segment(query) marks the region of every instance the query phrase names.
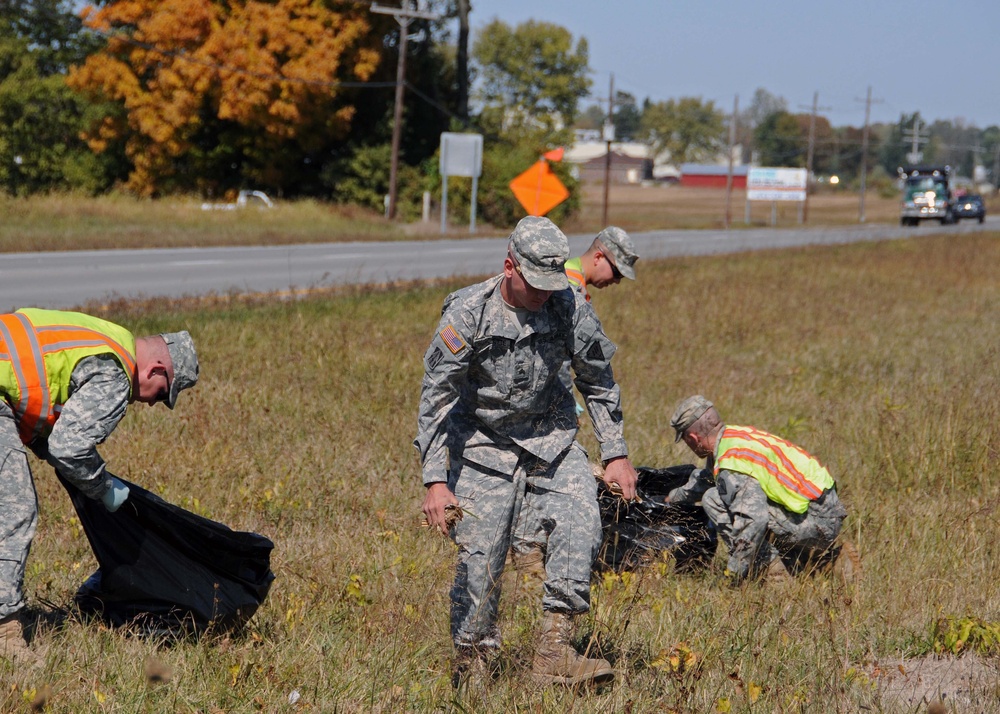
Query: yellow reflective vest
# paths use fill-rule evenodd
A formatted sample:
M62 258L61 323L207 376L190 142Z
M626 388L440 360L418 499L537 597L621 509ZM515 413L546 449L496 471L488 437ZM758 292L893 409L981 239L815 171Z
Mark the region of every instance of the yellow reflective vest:
M757 481L769 499L796 513L806 513L810 501L818 498L836 483L827 470L817 459L801 448L772 434L749 427L737 426L727 426L722 433L716 450L715 473L722 469L730 470L748 475Z
M28 444L37 436L45 437L50 433L69 394L71 374L79 361L88 356L109 354L117 360L127 375L133 390L136 373L135 339L131 332L113 323L80 313L28 308L13 313L0 315L0 395L14 412L22 442Z
M574 289L582 293L588 302L592 299L588 292L586 281L582 266L582 257L573 257L564 264L564 270L571 285Z

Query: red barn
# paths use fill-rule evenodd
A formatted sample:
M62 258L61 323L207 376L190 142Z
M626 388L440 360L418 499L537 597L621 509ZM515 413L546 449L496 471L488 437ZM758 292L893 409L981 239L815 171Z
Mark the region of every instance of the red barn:
M709 165L686 163L681 165L681 186L698 187L725 188L729 169L727 165ZM732 171L733 179L732 188L745 189L747 183L748 165L734 165Z

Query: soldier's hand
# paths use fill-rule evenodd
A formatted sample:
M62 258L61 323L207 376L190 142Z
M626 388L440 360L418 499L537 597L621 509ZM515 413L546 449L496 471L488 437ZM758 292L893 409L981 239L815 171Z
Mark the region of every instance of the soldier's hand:
M425 497L422 508L428 526L436 531L446 535L450 530L451 525L454 521L454 517L448 514L449 506L453 509L459 508L458 500L452 492L444 482L438 482L429 485L426 489Z
M101 498L102 502L108 512L116 512L120 507L128 498L130 490L121 480L111 475L110 479L111 485Z
M614 490L619 491L623 499L627 501L632 501L636 499L637 474L628 457L620 457L610 461L605 465L604 478L605 483L612 489L612 484L617 484L619 488Z

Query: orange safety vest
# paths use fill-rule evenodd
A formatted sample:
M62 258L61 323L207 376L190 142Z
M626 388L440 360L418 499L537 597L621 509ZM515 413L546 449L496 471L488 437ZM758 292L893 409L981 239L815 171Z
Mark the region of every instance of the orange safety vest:
M575 257L566 262L564 266L564 270L568 279L575 287L578 291L582 292L587 302L592 299L587 290L586 279L582 269L582 257Z
M127 374L132 390L136 372L135 339L131 332L110 322L79 313L28 308L13 313L0 315L0 395L13 410L22 442L27 444L39 436L45 437L50 433L69 394L72 371L80 360L88 356L109 354L117 360Z
M721 469L731 470L748 475L758 481L768 498L797 513L806 513L809 502L817 499L836 484L828 471L817 459L796 445L772 434L751 427L737 426L727 426L720 436L715 464L715 474Z

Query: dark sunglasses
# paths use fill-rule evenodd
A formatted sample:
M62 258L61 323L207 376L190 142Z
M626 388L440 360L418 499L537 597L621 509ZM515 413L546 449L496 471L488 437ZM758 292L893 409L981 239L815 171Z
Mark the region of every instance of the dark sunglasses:
M614 261L608 258L605 253L605 258L611 267L613 274L613 278L617 280L623 279L623 275L618 269Z

